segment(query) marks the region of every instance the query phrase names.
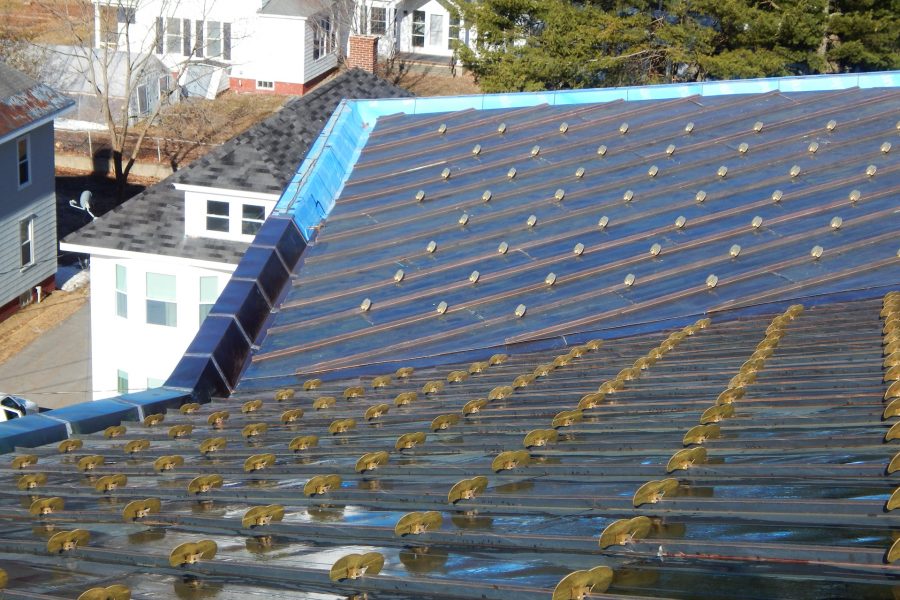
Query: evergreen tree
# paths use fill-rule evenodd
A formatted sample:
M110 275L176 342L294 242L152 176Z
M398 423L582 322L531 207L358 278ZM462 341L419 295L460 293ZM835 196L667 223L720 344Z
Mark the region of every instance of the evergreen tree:
M831 0L828 9L828 18L827 37L823 44L830 70L836 72L863 72L867 71L900 69L900 0Z
M458 47L457 52L464 65L471 70L485 91L527 91L785 75L898 68L898 36L900 32L900 0L518 0L483 0L462 5L465 22L476 29L476 49Z

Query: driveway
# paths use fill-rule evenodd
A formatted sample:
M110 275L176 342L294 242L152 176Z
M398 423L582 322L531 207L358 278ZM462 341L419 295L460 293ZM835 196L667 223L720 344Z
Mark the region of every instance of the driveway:
M69 317L39 337L21 351L0 365L0 391L22 396L36 402L40 407L55 408L91 400L90 304L86 303Z

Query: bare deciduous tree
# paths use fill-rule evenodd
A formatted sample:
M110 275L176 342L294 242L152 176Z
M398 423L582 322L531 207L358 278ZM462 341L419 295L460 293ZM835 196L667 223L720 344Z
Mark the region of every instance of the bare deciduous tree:
M416 77L411 77L410 64L398 51L396 24L396 17L389 9L385 8L384 30L376 33L379 38L378 74L396 85L407 86L414 85ZM346 57L347 45L346 35L369 35L373 30L372 8L383 8L370 0L335 0L329 8L331 17L341 33L339 49L342 63ZM327 5L327 0L318 0Z
M132 108L138 89L156 58L156 52L162 43L160 27L136 24L136 14L152 11L159 23L174 15L180 6L192 0L38 0L43 9L55 16L61 27L66 27L65 37L74 41L74 45L53 48L54 52L66 54L75 64L90 86L110 137L112 166L120 198L149 130L157 123L164 107L179 97L186 69L196 55L198 40L171 68L170 84L165 90L160 83L159 99L146 114L135 114ZM215 0L200 0L206 15ZM117 102L117 97L124 97L126 102Z

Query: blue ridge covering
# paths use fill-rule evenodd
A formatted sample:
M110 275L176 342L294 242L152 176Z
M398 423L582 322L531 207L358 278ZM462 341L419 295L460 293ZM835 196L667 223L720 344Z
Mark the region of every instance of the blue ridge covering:
M65 422L50 418L41 414L32 415L6 422L2 424L2 436L0 436L0 453L8 453L14 451L16 447L35 447L62 440L68 437L67 427Z
M90 433L101 430L112 425L117 425L123 421L134 421L139 420L141 413L138 407L117 398L112 398L69 406L52 411L52 417L68 422L72 428L73 434L79 434Z

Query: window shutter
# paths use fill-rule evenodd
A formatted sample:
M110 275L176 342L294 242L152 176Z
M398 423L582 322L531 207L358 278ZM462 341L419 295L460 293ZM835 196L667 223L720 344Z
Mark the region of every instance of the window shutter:
M191 21L188 19L183 19L183 52L184 56L190 56L192 52L191 35Z
M163 21L162 17L156 17L156 54L162 54L163 52L164 34Z
M226 60L231 60L231 23L223 23L223 58Z
M195 34L196 40L196 57L204 57L204 37L203 30L204 22L199 20L196 23L196 30Z

